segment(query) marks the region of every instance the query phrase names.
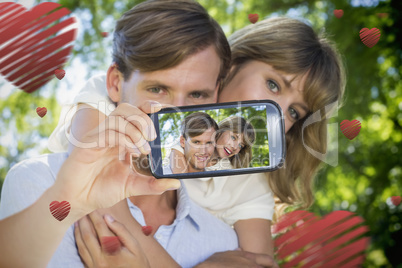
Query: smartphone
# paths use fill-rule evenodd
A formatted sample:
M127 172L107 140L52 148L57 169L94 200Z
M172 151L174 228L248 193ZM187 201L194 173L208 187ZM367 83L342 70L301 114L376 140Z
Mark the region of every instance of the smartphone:
M155 178L173 178L182 179L212 177L272 171L281 167L284 163L286 150L285 145L285 133L283 113L280 107L276 102L269 100L257 100L253 101L246 101L175 107L163 108L158 112L149 115L155 126L157 137L154 141L150 142L151 152L148 156L150 171Z

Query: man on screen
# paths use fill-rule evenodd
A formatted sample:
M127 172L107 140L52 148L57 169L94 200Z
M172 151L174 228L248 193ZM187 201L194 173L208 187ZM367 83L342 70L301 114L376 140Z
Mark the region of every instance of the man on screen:
M215 150L215 136L216 132L219 128L216 122L207 113L197 112L189 115L183 120L181 128L180 145L177 145L171 149L175 149L184 150L184 157L188 172L201 172L205 170L210 159L213 155ZM172 174L171 164L170 166L164 166L164 174ZM178 164L173 161L173 165ZM182 147L180 148L174 148L176 147Z

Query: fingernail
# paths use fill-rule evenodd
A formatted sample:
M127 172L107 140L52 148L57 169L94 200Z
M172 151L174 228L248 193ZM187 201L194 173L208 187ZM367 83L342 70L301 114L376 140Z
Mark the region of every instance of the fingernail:
M115 221L113 217L107 214L104 216L106 220L110 223L113 223Z

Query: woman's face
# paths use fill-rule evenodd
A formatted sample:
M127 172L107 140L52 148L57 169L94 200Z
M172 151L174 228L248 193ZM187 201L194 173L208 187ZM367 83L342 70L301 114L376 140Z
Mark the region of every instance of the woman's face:
M218 97L218 102L225 102L251 100L257 100L268 99L277 102L282 108L285 119L285 133L289 130L295 122L305 117L309 110L303 96L303 91L306 75L302 76L296 76L275 70L271 65L258 61L253 60L247 63L242 67L225 88L221 92Z
M237 134L229 130L227 130L222 133L222 134L218 139L216 145L216 149L217 153L220 158L228 158L239 153L242 148L244 147L243 138L243 134Z

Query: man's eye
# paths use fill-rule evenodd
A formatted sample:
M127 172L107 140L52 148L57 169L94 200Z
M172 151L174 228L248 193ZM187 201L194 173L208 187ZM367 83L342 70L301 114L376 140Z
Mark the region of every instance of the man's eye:
M191 92L191 97L196 98L197 99L202 97L203 96L202 93L198 92L193 92L192 94Z
M161 93L162 89L157 87L155 88L151 88L148 90L152 93L158 94Z
M267 80L267 85L268 89L274 93L277 93L279 91L279 87L275 81L271 80Z
M289 113L293 120L294 119L295 121L299 120L300 116L298 112L293 108L289 108Z

